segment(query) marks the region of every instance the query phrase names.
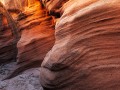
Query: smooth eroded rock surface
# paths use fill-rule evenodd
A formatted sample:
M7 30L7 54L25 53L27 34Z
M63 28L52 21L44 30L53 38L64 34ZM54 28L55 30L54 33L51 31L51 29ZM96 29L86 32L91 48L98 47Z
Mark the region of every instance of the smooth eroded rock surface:
M19 41L17 42L15 42L15 46L12 44L14 44L14 40L13 42L11 41L11 47L8 48L7 48L6 44L9 45L7 42L9 41L10 43L10 37L12 38L9 34L8 39L7 41L7 36L5 36L5 31L6 32L8 32L8 30L4 29L4 33L2 30L1 32L4 36L3 40L2 38L1 40L1 43L2 47L6 50L2 50L1 55L4 55L5 58L8 57L7 55L2 52L8 53L7 52L9 48L12 52L12 48L13 48L13 52L15 50L18 50L15 52L16 54L17 55L13 54L14 56L10 55L13 53L9 54L9 55L15 59L17 58L17 61L18 63L28 61L32 61L41 60L41 62L42 62L47 52L51 49L54 44L54 26L53 19L51 16L47 16L46 11L46 10L41 4L39 0L25 0L25 2L16 0L10 0L4 1L4 0L2 1L5 7L9 12L8 13L13 19L16 24L17 22L18 29L19 27L19 32L21 35L21 37ZM1 22L1 26L3 24L4 26L4 22ZM14 8L12 8L11 3L12 3ZM15 49L13 47L18 47ZM9 32L10 33L11 33L10 29ZM4 17L7 18L7 16ZM20 9L23 8L25 9ZM7 58L6 61L8 60ZM7 23L6 21L5 23ZM0 36L2 37L2 35ZM4 21L4 18L3 19ZM9 27L8 28L9 30Z
M54 46L46 56L42 64L41 69L40 77L41 79L41 83L45 90L116 90L120 89L119 78L120 74L119 70L120 70L120 20L120 1L118 0L111 0L113 1L107 0L69 0L69 1L65 3L62 7L61 11L62 15L56 24L55 36L56 40ZM58 0L54 0L53 2L49 3L50 4L54 3Z
M4 79L8 79L12 78L16 76L25 70L35 67L40 67L41 63L43 60L47 52L51 49L54 44L55 39L54 36L54 24L53 19L52 17L47 15L46 12L46 10L42 5L39 0L25 0L25 3L23 0L19 1L20 0L11 0L3 1L5 0L1 1L3 2L4 8L0 8L1 12L1 20L3 20L4 21L0 22L1 27L0 30L1 28L0 34L1 32L0 40L1 44L0 51L0 63L7 62L11 60L13 60L17 62L16 66L15 66L13 71L12 69L12 73L8 74ZM15 24L17 28L17 32L18 32L20 36L19 39L15 39L17 38L17 34L14 32ZM6 25L7 29L5 28L4 28ZM12 2L12 7L11 5ZM5 15L4 13L5 10ZM11 18L8 17L10 16ZM3 26L3 30L2 29Z
M46 90L119 90L120 88L120 52L120 0L0 0L3 3L0 3L0 81L0 90L42 90L41 85ZM7 62L13 60L14 60L14 63L2 64L3 62ZM40 74L40 79L38 78ZM40 70L37 68L40 67Z

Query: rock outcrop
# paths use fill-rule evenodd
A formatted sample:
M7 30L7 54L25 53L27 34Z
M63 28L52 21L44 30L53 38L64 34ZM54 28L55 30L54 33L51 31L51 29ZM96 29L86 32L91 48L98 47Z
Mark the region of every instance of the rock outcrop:
M55 39L54 36L54 26L53 19L52 17L47 15L46 12L46 10L42 5L39 0L20 0L22 1L16 0L8 0L2 3L4 4L7 13L8 15L5 16L5 19L4 22L2 22L1 21L2 28L1 26L1 30L4 25L4 23L5 22L7 25L6 19L10 15L12 19L12 23L8 18L8 25L9 23L11 27L11 31L10 30L9 31L10 27L1 31L1 37L5 36L4 37L3 39L0 39L1 43L0 52L0 56L1 60L0 61L1 63L11 61L9 60L13 60L17 62L18 64L14 69L13 73L9 75L5 78L8 79L14 77L21 72L28 69L29 68L36 67L40 67L41 63L43 60L47 52L51 49L54 44ZM20 38L16 40L16 32L15 34L14 34L13 29L15 28L15 25L16 23L18 31L20 35ZM11 32L12 34L13 32L14 35L12 36ZM11 4L12 2L12 6L10 6ZM7 32L8 36L6 34ZM3 19L4 19L4 18L0 18ZM4 59L1 58L3 57ZM20 7L21 6L23 7ZM14 24L13 22L14 21ZM14 37L15 36L15 39Z
M17 56L15 55L13 55L17 57L17 62L33 61L38 60L43 60L46 54L52 47L54 43L54 24L52 22L52 17L46 15L46 11L41 5L39 1L40 0L26 0L24 3L24 0L20 1L20 2L17 0L9 0L5 2L4 1L5 6L16 22L18 23L21 35L19 42L17 42L17 47L18 51ZM9 5L13 4L13 7ZM2 47L6 48L6 47L2 45ZM22 8L20 7L22 4ZM3 51L7 52L4 50L3 50ZM7 31L6 29L5 31ZM19 12L16 12L17 11Z
M119 70L120 70L120 20L120 1L118 0L111 0L113 1L107 0L69 0L69 1L63 4L61 8L57 9L60 10L61 15L59 20L57 22L55 28L55 38L56 38L54 46L46 56L41 66L40 76L41 78L41 83L45 90L116 90L120 89L119 78L120 74ZM51 8L58 5L59 4L55 2L58 2L62 0L43 0L44 3L45 1L45 6L49 9L47 10L55 11Z
M119 73L120 67L120 0L0 0L3 3L0 3L0 64L4 62L8 62L9 61L14 60L15 64L8 64L13 67L10 74L9 73L6 79L6 75L2 78L3 82L0 82L0 88L7 90L12 89L20 88L20 90L26 88L26 84L28 85L27 90L42 90L41 86L42 85L45 90L119 90L120 88L119 80L120 72ZM25 74L17 75L26 70L31 68L35 68L40 66L40 80L41 84L39 88L36 89L30 82L34 80L38 82L34 76L38 78L38 71L33 70L29 73ZM14 81L20 84L18 80L22 81L23 86L18 87ZM34 73L34 75L29 77L30 73ZM28 79L28 83L26 82Z
M20 37L19 32L19 28L16 23L13 19L12 17L1 2L0 3L0 21L1 19L0 23L1 27L0 25L0 64L7 61L7 62L15 59L17 54L17 49L16 45Z

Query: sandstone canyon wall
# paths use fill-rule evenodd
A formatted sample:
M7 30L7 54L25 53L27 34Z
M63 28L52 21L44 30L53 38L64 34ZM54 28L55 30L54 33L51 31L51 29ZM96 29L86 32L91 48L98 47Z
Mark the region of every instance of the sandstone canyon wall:
M17 56L15 55L17 59L17 62L31 61L34 60L43 60L46 54L50 49L53 46L54 42L54 24L52 22L52 17L46 15L46 10L43 8L42 7L39 1L40 0L20 0L22 1L16 0L6 0L8 1L3 0L6 2L3 2L6 8L9 12L9 13L13 18L15 22L17 25L18 31L21 35L21 37L17 44L16 48L18 49ZM6 48L7 47L2 45L6 45L2 41L5 40L8 41L5 39L1 39L2 47ZM1 50L7 52L8 54L12 52L10 51ZM9 30L4 29L4 33L6 30L6 32L10 31L9 32L11 31ZM9 37L9 39L8 42L10 39ZM8 50L7 48L6 50ZM12 55L11 57L13 57ZM4 42L6 43L5 41Z
M17 51L16 45L18 40L19 40L20 36L18 32L19 31L19 27L17 27L17 25L15 21L14 21L12 17L3 5L4 4L0 3L0 19L1 17L0 26L1 24L0 29L0 64L9 60L16 59Z
M40 66L40 81L45 90L119 90L120 88L119 80L120 72L119 73L120 67L120 0L5 0L1 0L6 8L6 12L10 14L9 17L3 16L3 13L1 13L0 22L1 27L0 28L0 62L2 63L8 61L15 60L18 64L14 71L7 79L11 78L18 74L18 73L31 67ZM16 40L12 34L13 26L18 28L13 31L17 31L20 36ZM8 25L11 20L13 23L12 25ZM6 19L10 17L11 19Z
M41 79L41 83L45 89L46 90L116 90L120 89L120 83L119 85L120 80L119 78L120 74L119 69L120 71L120 1L118 0L70 0L66 2L61 3L57 3L65 0L43 0L45 3L46 8L50 11L53 11L55 14L58 10L60 14L60 19L56 22L55 31L55 43L53 47L50 51L46 56L41 66L41 71L40 75ZM57 6L62 6L60 7Z

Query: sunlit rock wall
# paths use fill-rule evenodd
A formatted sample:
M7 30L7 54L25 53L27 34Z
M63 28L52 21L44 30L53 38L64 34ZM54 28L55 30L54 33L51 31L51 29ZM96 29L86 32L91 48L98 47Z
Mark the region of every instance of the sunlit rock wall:
M18 49L17 61L19 62L28 61L43 60L46 54L52 47L54 43L54 25L52 25L52 18L50 16L46 16L46 12L45 11L42 7L39 1L34 1L36 2L30 2L33 4L31 4L32 6L27 9L26 13L25 11L25 15L27 15L27 17L26 18L19 21L20 27L21 25L20 29L22 30L21 38L17 45Z
M11 15L14 20L14 21L17 25L19 32L21 36L20 40L18 41L16 46L18 51L14 57L17 57L17 61L18 63L22 62L31 61L43 61L44 58L46 54L52 47L54 43L54 25L51 16L47 16L45 8L42 7L42 5L39 0L4 0L2 1L6 9L7 10L8 10L10 15ZM8 47L3 46L4 43L2 43L2 41L6 40L6 37L5 39L1 39L2 46L2 47L6 49ZM5 32L9 31L11 34L11 31L9 30L4 29ZM10 38L8 36L8 40L4 42L7 42L8 42ZM7 56L3 53L0 54L3 54L5 58ZM3 50L2 53L3 51L7 52L8 51ZM5 23L0 23L3 24ZM7 62L7 59L6 60ZM40 67L40 64L39 65Z

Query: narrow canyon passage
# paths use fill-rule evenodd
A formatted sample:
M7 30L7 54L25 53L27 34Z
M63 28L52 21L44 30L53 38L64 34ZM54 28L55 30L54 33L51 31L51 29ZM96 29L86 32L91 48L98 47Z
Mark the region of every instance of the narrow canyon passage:
M17 58L17 62L21 64L16 68L16 70L11 75L7 77L7 79L15 76L16 74L29 68L36 67L40 67L41 63L43 60L47 52L51 49L54 44L54 26L53 21L51 16L47 16L46 11L46 9L42 8L40 3L36 1L29 9L28 7L24 13L26 16L27 14L27 19L23 19L19 21L20 29L21 30L22 30L21 38L17 44L18 51Z
M62 90L120 90L120 28L120 0L0 0L3 4L0 5L0 90Z
M17 9L15 11L10 8L9 10L8 8L10 15L7 15L4 17L8 19L8 25L12 27L8 27L8 29L11 29L11 33L13 33L13 37L15 36L14 40L19 37L20 40L18 41L17 39L17 46L18 52L16 58L17 56L17 61L18 63L25 62L29 61L29 64L32 60L33 61L43 60L46 54L50 49L53 46L54 42L54 26L53 22L52 17L47 15L46 10L46 9L42 7L41 2L40 4L39 0L32 1L28 0L28 4L24 4L28 6L25 6L23 11L21 11L22 9L19 10L18 8L19 7L22 5L19 5L16 7L17 5L16 4L20 4L16 2L12 2L14 3L16 8ZM11 21L8 16L9 16L11 15L14 19L14 23L12 22ZM9 31L10 33L10 30L3 29L5 30L2 31ZM21 34L21 38L18 34L18 33ZM8 13L6 10L5 12L8 14ZM2 27L3 26L2 24L4 23L1 23ZM15 31L17 32L12 32ZM8 42L10 39L9 37L9 39ZM5 39L0 39L3 40ZM10 53L12 52L7 52ZM7 42L6 40L5 42ZM19 12L16 12L17 11ZM17 25L14 25L15 24ZM13 30L14 29L16 30Z
M0 71L1 69L0 76L0 80L3 80L4 78L4 82L2 81L0 81L0 90L1 90L1 88L6 90L10 87L14 89L12 90L16 90L16 88L19 88L20 90L24 90L20 88L26 88L26 86L17 87L11 86L10 82L15 83L16 80L20 79L20 76L22 76L24 80L25 79L24 75L28 76L28 78L30 74L34 73L30 80L33 78L35 80L39 87L39 89L34 89L37 90L42 90L42 89L39 82L39 68L47 52L51 49L53 45L55 40L54 35L54 27L53 18L47 14L45 7L44 9L43 7L39 0L29 0L23 1L15 0L11 1L13 0L7 2L3 2L7 10L6 11L4 10L5 16L1 11L1 18L0 16L1 21L0 26L0 51L0 64L1 62ZM28 82L21 82L20 86L23 83L25 83L25 85L29 85ZM7 86L2 88L2 84L4 84ZM30 85L35 88L35 85L31 84ZM33 67L33 70L31 69L31 73L30 70L27 70ZM3 62L9 64L2 64ZM14 33L13 31L17 31L17 34L16 32ZM10 7L11 4L9 3L12 3L12 6ZM30 73L26 73L27 72L29 72ZM5 67L7 66L8 68ZM21 6L22 4L22 8Z

